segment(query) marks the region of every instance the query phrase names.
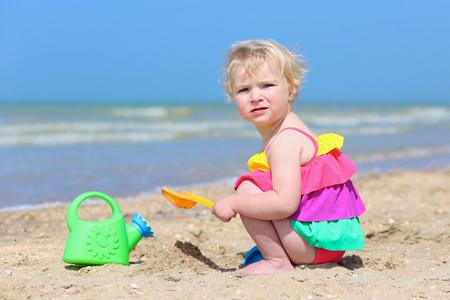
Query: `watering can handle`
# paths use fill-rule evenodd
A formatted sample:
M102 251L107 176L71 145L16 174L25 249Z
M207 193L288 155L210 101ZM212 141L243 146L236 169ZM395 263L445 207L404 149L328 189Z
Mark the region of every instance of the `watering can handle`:
M93 197L100 198L104 200L108 203L111 208L112 212L112 217L122 214L118 205L112 198L105 194L98 192L93 191L91 192L87 192L82 194L76 198L74 200L69 207L67 214L67 224L70 232L80 220L78 213L78 209L82 202L87 199Z

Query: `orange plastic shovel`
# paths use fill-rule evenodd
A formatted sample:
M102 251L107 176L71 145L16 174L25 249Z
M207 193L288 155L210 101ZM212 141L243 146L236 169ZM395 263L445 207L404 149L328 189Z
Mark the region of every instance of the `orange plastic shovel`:
M199 203L206 206L210 208L213 206L214 202L208 200L199 196L198 196L186 191L182 191L181 193L177 193L165 187L162 187L161 191L162 195L166 197L173 205L179 208L191 209L189 208L191 208L198 203Z

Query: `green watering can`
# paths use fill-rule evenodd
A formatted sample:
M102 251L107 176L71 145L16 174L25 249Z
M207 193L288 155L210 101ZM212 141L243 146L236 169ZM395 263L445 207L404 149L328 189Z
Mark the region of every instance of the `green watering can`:
M77 197L70 205L67 214L67 223L70 233L68 237L63 256L63 261L70 264L87 265L100 265L112 263L116 264L129 265L129 254L140 240L143 237L153 237L153 233L146 220L137 214L133 214L132 224L126 226L120 209L116 202L110 197L100 192L87 192ZM101 198L107 202L111 208L112 212L112 217L103 221L91 222L80 219L78 215L78 208L83 201L92 197Z

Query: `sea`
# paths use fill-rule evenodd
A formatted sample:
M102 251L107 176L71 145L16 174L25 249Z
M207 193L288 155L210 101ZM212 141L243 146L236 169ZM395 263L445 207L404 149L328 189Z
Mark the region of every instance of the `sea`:
M83 101L61 101L0 102L0 211L66 204L86 191L100 191L114 198L123 198L159 192L162 186L177 189L187 189L192 186L220 183L233 184L236 178L247 171L246 164L249 157L261 149L261 140L255 128L241 119L234 104L222 100L200 101ZM310 101L296 100L293 110L318 134L332 132L344 136L344 146L341 150L355 162L361 175L398 169L404 170L413 169L445 168L450 166L450 106L448 101Z

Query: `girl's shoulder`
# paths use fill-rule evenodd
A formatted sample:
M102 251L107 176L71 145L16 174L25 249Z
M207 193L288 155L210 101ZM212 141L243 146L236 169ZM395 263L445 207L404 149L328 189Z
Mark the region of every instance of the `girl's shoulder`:
M311 140L313 140L318 137L317 136L315 133L308 128L303 128L300 126L286 126L288 127L281 128L277 134L276 135L276 136L281 134L284 132L292 131L295 132L299 133L304 136Z
M306 130L296 127L285 127L280 129L266 149L266 154L269 155L270 148L275 149L282 149L285 147L297 147L301 158L301 164L303 165L309 162L312 158L316 156L318 149L318 145L316 139L313 135L313 132L307 132Z

